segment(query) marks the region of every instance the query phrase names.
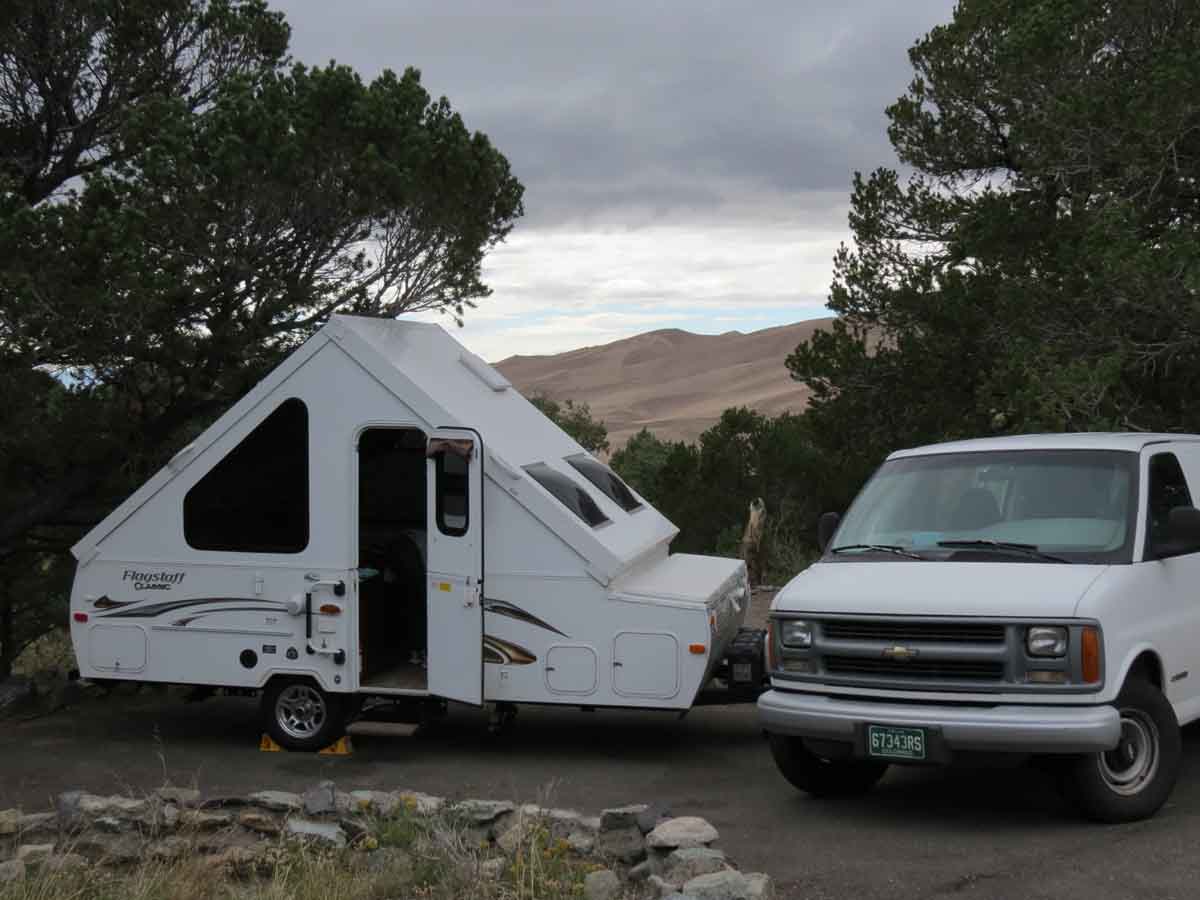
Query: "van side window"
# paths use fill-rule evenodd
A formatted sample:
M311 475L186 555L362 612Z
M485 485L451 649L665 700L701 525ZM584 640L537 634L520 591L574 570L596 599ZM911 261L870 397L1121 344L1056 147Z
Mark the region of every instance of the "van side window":
M1191 506L1192 502L1184 474L1176 456L1171 453L1158 453L1151 458L1149 464L1149 486L1147 502L1148 517L1147 530L1147 548L1169 541L1168 520L1170 510L1182 506Z
M309 460L307 407L301 400L291 397L274 410L188 491L183 502L184 537L193 549L234 552L291 554L302 552L309 543Z
M436 491L436 516L439 529L442 533L451 536L463 536L469 528L469 459L451 450L443 450L435 455Z

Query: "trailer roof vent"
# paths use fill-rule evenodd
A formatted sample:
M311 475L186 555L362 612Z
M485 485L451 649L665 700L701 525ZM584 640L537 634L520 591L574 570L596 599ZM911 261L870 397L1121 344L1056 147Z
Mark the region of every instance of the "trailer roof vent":
M482 381L492 390L496 392L502 392L511 387L511 383L502 375L477 356L465 350L460 353L460 362Z

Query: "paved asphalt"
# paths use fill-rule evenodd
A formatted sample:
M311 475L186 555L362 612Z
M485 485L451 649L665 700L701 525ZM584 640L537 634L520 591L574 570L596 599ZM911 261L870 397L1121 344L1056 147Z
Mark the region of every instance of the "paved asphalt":
M1200 896L1200 728L1185 733L1185 766L1172 800L1153 821L1127 826L1098 826L1079 821L1058 797L1052 780L1031 767L961 770L893 769L873 793L851 802L818 801L796 792L776 773L749 706L694 709L685 719L659 713L523 709L510 734L492 738L480 712L456 708L436 733L426 737L359 736L349 759L259 752L255 701L229 697L187 705L163 696L144 695L133 698L94 700L74 710L0 729L0 807L43 808L57 791L75 788L96 792L143 791L164 783L196 784L212 796L269 787L302 790L320 778L333 778L341 788L409 788L452 797L479 796L554 803L595 813L604 807L636 802L664 804L674 813L708 817L721 832L720 844L744 869L769 871L787 898L1042 897L1058 900Z

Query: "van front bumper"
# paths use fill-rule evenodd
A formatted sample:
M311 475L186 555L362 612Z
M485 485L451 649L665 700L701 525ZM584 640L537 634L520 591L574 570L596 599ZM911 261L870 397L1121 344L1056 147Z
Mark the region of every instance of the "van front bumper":
M1027 753L1086 753L1112 750L1119 741L1121 729L1118 711L1110 705L1080 706L1008 705L981 707L879 702L774 690L768 691L757 700L760 724L767 733L851 744L858 755L864 752L863 737L868 725L884 725L926 729L948 751L973 751Z

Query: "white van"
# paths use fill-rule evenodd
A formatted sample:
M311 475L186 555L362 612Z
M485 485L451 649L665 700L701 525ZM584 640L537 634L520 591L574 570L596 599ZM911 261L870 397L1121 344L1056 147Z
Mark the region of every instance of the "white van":
M969 753L1046 754L1057 758L1066 794L1090 817L1111 823L1152 816L1171 792L1181 762L1180 726L1200 717L1200 515L1193 502L1200 485L1200 436L1165 434L1065 434L962 441L893 453L862 490L843 519L826 513L819 528L823 557L786 586L773 603L767 659L772 688L759 699L759 713L779 769L794 786L817 795L868 790L891 764L945 764Z
M668 553L677 528L530 404L497 372L436 326L338 315L72 548L78 564L71 601L71 632L81 675L87 679L145 681L262 692L263 727L284 747L317 750L336 739L365 696L415 703L427 697L493 707L507 715L520 703L686 710L714 674L723 671L749 602L746 569L741 560Z

